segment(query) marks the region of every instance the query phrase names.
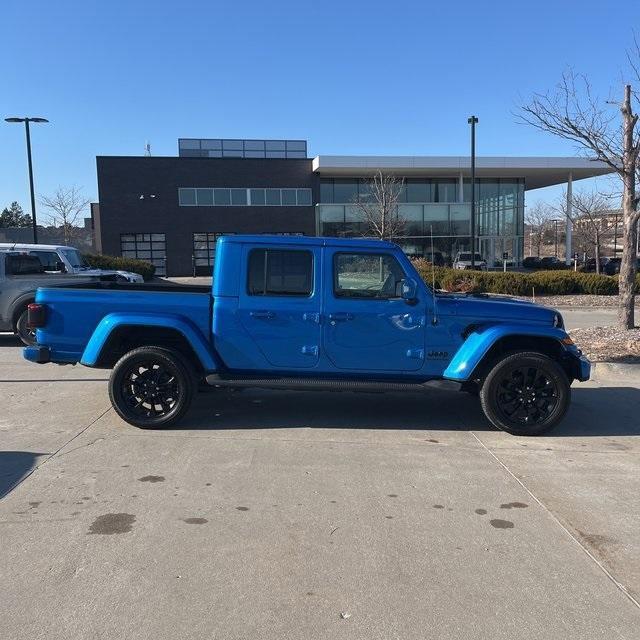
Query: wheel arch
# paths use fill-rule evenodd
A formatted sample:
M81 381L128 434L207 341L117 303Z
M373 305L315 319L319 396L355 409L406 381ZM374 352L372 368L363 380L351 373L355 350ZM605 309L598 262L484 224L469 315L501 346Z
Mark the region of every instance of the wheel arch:
M98 368L112 368L119 358L127 352L139 347L154 346L171 349L179 353L199 372L209 372L218 370L217 359L209 348L209 344L198 329L186 319L162 316L152 317L135 316L114 318L113 315L104 317L93 333L82 355L81 364Z
M455 355L443 374L444 378L450 379L462 382L469 382L481 380L486 374L493 363L502 356L511 353L521 351L533 351L546 355L560 364L570 378L572 377L570 369L564 358L566 350L561 341L566 335L564 331L551 327L535 328L509 327L502 325L496 325L491 327L478 329L470 334Z

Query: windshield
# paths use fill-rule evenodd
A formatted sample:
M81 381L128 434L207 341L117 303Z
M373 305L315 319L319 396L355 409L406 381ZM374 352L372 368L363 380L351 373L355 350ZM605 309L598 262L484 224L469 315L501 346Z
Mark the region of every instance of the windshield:
M71 248L67 248L61 250L64 255L67 259L73 268L89 268L90 266L86 261L80 252L76 249Z
M459 256L459 260L464 261L471 261L472 259L472 254L470 253L461 253ZM475 253L475 260L478 261L482 261L482 257L479 253Z

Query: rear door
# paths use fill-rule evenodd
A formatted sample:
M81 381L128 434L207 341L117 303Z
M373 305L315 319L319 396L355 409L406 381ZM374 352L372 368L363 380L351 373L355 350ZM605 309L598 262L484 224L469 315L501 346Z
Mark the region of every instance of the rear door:
M262 247L246 246L243 251L243 266L244 270L239 297L238 312L241 324L265 359L274 368L291 370L306 369L316 366L319 360L321 295L319 280L322 253L320 247L310 246L302 248L289 249L284 245L269 245Z
M341 252L327 247L325 257L325 302L324 343L327 356L337 369L346 370L389 372L416 371L424 365L425 319L422 305L411 305L400 297L402 282L406 275L401 265L392 252L352 251Z

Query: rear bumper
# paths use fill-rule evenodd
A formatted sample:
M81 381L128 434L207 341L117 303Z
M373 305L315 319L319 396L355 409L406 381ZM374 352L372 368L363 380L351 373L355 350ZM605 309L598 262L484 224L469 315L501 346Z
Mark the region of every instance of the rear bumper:
M51 361L51 353L49 347L43 346L33 345L35 346L28 346L23 349L23 356L26 360L37 363L47 363Z

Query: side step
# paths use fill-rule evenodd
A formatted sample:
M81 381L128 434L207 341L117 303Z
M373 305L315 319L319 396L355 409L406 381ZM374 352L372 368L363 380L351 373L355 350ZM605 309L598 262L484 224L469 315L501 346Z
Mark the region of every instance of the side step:
M439 379L420 383L408 383L381 381L366 381L360 380L293 377L265 378L239 377L221 376L217 374L210 374L205 377L207 384L212 386L238 388L258 388L278 390L288 390L349 391L375 393L390 392L416 392L431 388L438 388L448 390L459 390L460 384L453 381Z

